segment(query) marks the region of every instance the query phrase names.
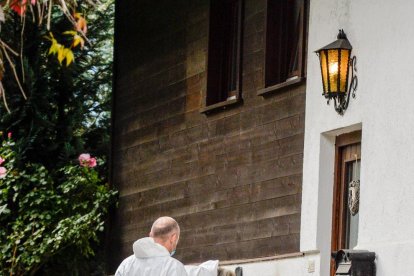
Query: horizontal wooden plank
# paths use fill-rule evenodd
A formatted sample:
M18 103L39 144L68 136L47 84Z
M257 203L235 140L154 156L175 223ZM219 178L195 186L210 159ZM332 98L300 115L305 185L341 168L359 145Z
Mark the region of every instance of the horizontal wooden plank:
M293 232L292 225L300 222L300 215L298 214L292 215L265 219L252 222L235 224L233 225L227 225L216 227L209 227L202 229L183 229L180 236L180 249L195 248L198 246L209 246L213 245L218 246L225 244L258 239L270 238L276 236L281 236L291 234L296 234L299 232Z
M191 250L187 249L182 252L177 247L177 258L182 260L185 263L213 259L225 260L249 258L249 256L265 257L265 256L289 253L297 252L299 249L299 234L291 234L284 236L277 236L269 238L260 239L238 242L217 246L211 246L203 247L202 252L196 248Z
M201 262L206 260L217 259L224 262L228 260L241 259L239 260L247 259L251 256L262 257L275 256L282 255L299 251L299 234L291 234L283 236L276 236L268 238L250 240L246 241L241 241L219 245L204 246L202 251L198 245L193 248L181 248L181 243L178 244L176 258L185 264ZM118 250L118 256L128 256L132 254L132 241L120 243ZM122 259L118 259L120 264Z
M123 228L123 238L127 240L136 236L136 232L143 231L145 232L156 218L165 215L173 216L180 224L182 229L195 229L220 226L229 225L245 222L251 222L264 219L296 214L300 214L301 193L249 203L241 201L237 204L228 205L221 208L215 208L214 203L205 202L197 205L190 198L186 198L172 202L161 204L156 207L140 209L136 211L126 211L119 214L119 221L129 222ZM226 194L219 194L216 196L222 196L224 201Z
M270 180L255 184L251 184L240 186L235 186L227 185L223 182L215 175L210 175L166 186L156 188L142 192L133 194L127 196L123 196L118 209L124 215L129 215L125 212L132 212L132 213L151 208L163 208L158 205L176 201L188 197L195 202L195 205L211 203L215 209L238 205L249 202L257 202L263 200L297 194L301 193L301 174L297 174Z
M277 236L281 236L293 234L298 234L292 226L293 225L300 223L300 215L298 214L265 219L252 222L242 223L231 225L218 226L214 227L183 229L181 231L179 246L180 250L191 250L199 247L216 246L220 246L233 243L260 239L271 238ZM120 237L120 241L125 244L132 244L136 239L148 236L149 228L138 229L126 240L124 235Z
M274 121L281 120L279 119L290 117L299 114L303 113L303 107L305 104L305 96L301 94L291 97L285 99L285 100L271 104L264 109L262 117L262 122L263 124Z
M216 170L215 163L211 171L206 171L204 166L200 166L199 161L195 161L178 163L169 169L146 174L140 174L139 171L122 175L122 171L116 172L115 176L123 182L124 187L126 187L127 191L121 191L121 195L130 194L147 190L153 188L168 185L172 183L193 179L199 176L214 173L218 175L220 181L224 182L228 181L231 186L255 183L275 178L292 174L296 174L300 172L302 168L302 154L288 151L286 156L277 156L264 162L254 163L247 165L243 164L239 167L229 168L224 166ZM200 158L202 158L202 153L199 153ZM214 160L220 160L215 157Z

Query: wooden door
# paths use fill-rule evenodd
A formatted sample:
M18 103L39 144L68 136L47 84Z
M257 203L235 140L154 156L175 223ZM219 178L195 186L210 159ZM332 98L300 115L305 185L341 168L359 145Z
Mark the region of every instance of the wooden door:
M359 214L351 215L348 205L348 197L349 183L354 180L359 180L361 159L361 131L360 131L336 137L336 151L335 178L333 198L332 236L331 247L332 251L336 251L342 249L352 249L357 245L359 216ZM331 262L331 275L335 275L335 265L332 259Z

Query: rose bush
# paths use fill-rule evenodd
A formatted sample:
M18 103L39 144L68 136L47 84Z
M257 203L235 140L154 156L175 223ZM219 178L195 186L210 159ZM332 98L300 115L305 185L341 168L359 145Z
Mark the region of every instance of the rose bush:
M110 189L102 180L97 171L92 168L96 166L96 159L87 154L79 156L79 164L68 165L55 172L50 172L43 166L39 164L20 164L19 159L15 152L15 142L9 138L2 142L0 149L0 238L0 275L33 275L52 259L57 254L70 247L75 247L77 252L87 257L94 254L91 244L98 239L98 233L104 231L104 221L110 205L114 203L116 192Z

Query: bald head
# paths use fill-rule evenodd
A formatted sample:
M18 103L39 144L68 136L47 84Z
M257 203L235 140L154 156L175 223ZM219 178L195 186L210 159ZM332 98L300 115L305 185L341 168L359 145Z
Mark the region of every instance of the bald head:
M175 252L177 245L179 240L180 230L178 223L174 219L170 217L159 217L153 224L149 236L154 239L155 242L163 246L171 253Z
M153 223L150 234L150 237L157 239L165 240L169 238L172 234L177 234L175 235L179 236L180 230L178 223L172 218L170 217L160 217Z

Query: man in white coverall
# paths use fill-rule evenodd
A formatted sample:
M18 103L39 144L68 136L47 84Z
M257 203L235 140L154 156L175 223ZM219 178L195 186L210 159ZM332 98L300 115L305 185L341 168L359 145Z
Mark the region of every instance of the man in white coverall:
M188 276L183 264L179 261L171 257L175 252L179 240L180 230L178 223L172 217L160 217L153 223L149 237L143 238L136 241L133 245L133 250L134 254L125 259L120 265L116 271L115 276Z

